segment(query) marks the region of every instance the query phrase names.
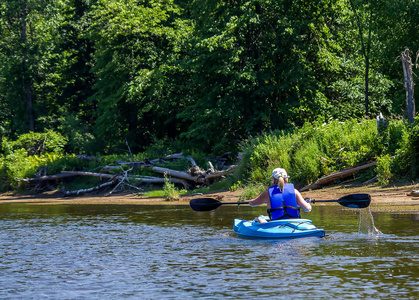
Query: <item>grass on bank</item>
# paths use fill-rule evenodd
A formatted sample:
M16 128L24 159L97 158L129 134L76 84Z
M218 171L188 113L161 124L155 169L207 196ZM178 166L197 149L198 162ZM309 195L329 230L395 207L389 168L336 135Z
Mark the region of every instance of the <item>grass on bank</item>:
M244 155L243 161L240 165L240 176L244 181L244 189L243 198L250 199L269 186L270 182L270 175L273 169L279 167L285 168L291 177L290 181L300 188L313 182L319 178L334 172L368 163L377 160L377 166L358 172L358 181L363 182L377 176L379 184L386 185L405 180L410 181L419 177L418 171L419 157L419 117L414 124L409 126L404 120L394 120L379 131L375 120L351 120L344 122L332 121L328 123L316 122L312 124L306 123L304 127L292 132L279 131L262 135L244 142L242 148Z
M253 198L270 184L270 172L277 167L284 167L291 177L290 181L299 188L312 182L321 177L336 171L377 160L377 166L357 173L361 182L376 176L381 186L404 180L411 181L418 177L419 153L419 118L413 125L409 125L403 120L393 120L378 132L375 120L349 120L345 122L332 121L327 123L316 122L290 132L278 131L263 134L243 142L240 148L243 158L239 164L234 176L205 188L188 191L166 183L163 188L154 192L147 192L147 196L163 196L173 200L181 194L204 193L219 190L243 190L242 199ZM100 168L106 165L113 165L115 160L131 160L127 155L117 155L101 156L99 161L79 160L75 154L64 153L65 139L55 132L31 133L13 142L3 138L1 142L0 167L0 191L16 190L23 187L15 179L33 177L41 168L47 166L47 175L57 174L62 170L100 171ZM67 190L86 188L87 180L77 180L73 182L66 182ZM178 160L165 167L181 170L188 169L189 161ZM135 160L142 160L146 157L158 158L149 153L139 153L133 156ZM149 169L137 169L135 175L153 175ZM194 156L199 165L206 163L207 159L203 154L199 154L198 159Z

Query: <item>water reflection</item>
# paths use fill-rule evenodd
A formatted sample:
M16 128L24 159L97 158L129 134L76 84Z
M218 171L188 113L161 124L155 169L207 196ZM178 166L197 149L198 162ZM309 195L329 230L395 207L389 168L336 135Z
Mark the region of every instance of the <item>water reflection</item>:
M326 229L327 236L323 238L308 238L292 240L268 241L249 240L237 238L231 230L234 217L249 219L264 212L263 208L235 207L223 207L211 212L194 212L187 206L79 205L40 206L16 204L0 205L0 272L0 298L92 299L139 298L143 299L170 298L215 298L236 299L252 297L299 298L389 298L418 298L417 276L419 228L417 214L373 213L375 222L383 233L377 236L359 235L359 210L344 209L338 206L317 206L313 213L307 216L318 226Z

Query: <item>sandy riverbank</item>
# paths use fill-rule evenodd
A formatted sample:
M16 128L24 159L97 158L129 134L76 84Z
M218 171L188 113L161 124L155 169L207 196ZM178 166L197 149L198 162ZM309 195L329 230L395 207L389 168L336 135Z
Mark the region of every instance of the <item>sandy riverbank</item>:
M202 196L184 196L178 201L169 202L162 198L156 197L144 197L138 194L116 194L106 197L100 194L92 195L84 195L76 197L64 197L58 192L47 193L35 195L26 195L9 193L0 195L0 203L13 203L40 204L133 204L137 205L146 204L187 204L191 199L199 197L211 197L222 201L237 202L242 191L222 191L206 194ZM323 200L338 199L343 196L355 193L367 193L371 195L372 199L371 206L391 205L392 206L412 206L411 209L419 211L419 196L415 195L409 195L413 191L419 190L419 184L413 184L409 185L385 187L380 187L376 185L361 186L347 185L337 185L321 189L304 192L301 194L305 197L310 197L317 200Z

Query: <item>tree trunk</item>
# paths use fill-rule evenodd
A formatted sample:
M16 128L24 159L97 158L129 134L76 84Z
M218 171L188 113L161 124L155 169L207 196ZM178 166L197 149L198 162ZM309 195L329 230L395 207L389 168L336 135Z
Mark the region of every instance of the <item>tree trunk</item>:
M366 66L365 75L365 115L368 116L369 114L369 59L367 56L365 59Z
M27 9L25 6L22 10L21 21L21 40L23 47L23 56L22 60L23 74L22 73L23 79L23 91L25 102L25 107L27 118L27 122L28 130L33 132L35 129L33 109L33 97L31 89L31 79L29 74L27 47L27 21L26 23L27 17Z
M367 48L364 55L365 57L365 115L369 117L369 80L370 60L370 54L371 34L371 26L370 26L368 35ZM372 17L372 12L371 10L370 21L371 23Z
M408 122L411 124L414 123L415 111L414 89L414 85L412 73L412 61L410 56L410 52L407 47L401 54L401 58L403 67L405 87L406 91L406 110Z
M369 79L370 57L371 34L371 26L373 18L373 13L371 9L369 18L368 23L369 28L368 35L367 45L365 45L363 34L363 29L361 25L362 24L355 8L354 1L350 0L350 4L354 14L358 28L360 41L361 41L361 49L364 57L365 65L365 115L369 117Z

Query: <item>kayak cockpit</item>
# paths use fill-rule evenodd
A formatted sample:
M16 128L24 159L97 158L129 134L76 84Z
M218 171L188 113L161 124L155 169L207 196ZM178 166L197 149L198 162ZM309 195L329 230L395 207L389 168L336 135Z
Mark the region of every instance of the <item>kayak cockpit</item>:
M248 238L271 239L275 239L294 238L311 236L324 237L325 233L324 229L317 228L310 219L286 219L271 221L265 223L261 223L254 221L250 221L238 219L235 219L233 229L236 234L240 237Z

